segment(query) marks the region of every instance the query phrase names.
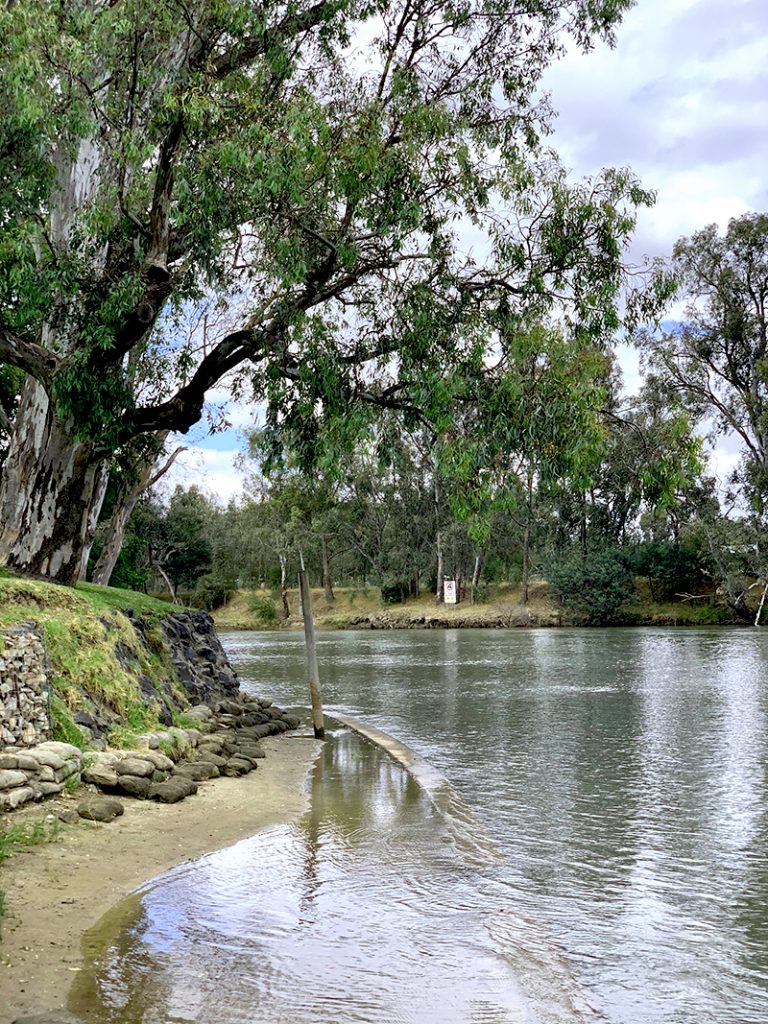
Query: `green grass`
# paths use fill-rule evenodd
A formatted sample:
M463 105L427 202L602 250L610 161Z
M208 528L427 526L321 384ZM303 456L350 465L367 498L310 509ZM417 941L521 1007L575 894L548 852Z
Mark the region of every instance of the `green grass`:
M138 675L146 675L158 691L170 689L177 705L188 705L188 700L175 672L159 621L179 607L135 592L81 583L75 589L21 578L3 572L0 576L0 626L12 626L29 619L38 623L53 670L52 716L56 738L83 748L84 736L73 720L77 710L92 712L96 708L111 710L128 733L142 732L158 727L161 706L143 700L138 683ZM149 650L123 612L128 607L149 622L145 633ZM118 642L122 657L117 657Z
M76 594L81 595L99 610L109 610L124 611L129 608L138 616L152 621L162 618L175 611L184 611L183 606L174 604L134 591L102 586L90 583L80 582L75 587Z

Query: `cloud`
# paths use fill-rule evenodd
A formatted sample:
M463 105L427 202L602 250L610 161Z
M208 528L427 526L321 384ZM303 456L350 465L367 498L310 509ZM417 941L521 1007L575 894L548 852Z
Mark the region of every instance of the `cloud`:
M240 451L239 447L216 450L189 445L188 450L179 456L172 468L162 480L161 493L170 494L176 485L188 488L194 485L211 499L224 506L233 498L239 498L242 494L245 475L235 467L235 461Z
M767 199L763 168L768 160L768 136L759 128L768 121L768 89L765 40L768 33L768 6L761 0L640 0L619 29L616 49L601 46L587 56L573 50L547 74L546 83L559 116L555 124L554 143L577 174L594 173L604 166L633 166L648 187L658 190L662 223L652 232L657 254L667 253L678 234L688 234L707 223L757 208Z

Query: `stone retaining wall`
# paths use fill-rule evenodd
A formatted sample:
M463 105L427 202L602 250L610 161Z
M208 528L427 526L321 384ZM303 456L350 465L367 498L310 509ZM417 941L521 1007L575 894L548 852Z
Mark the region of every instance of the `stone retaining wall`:
M0 632L0 746L12 745L27 747L48 739L51 734L50 728L48 688L49 684L47 659L40 636L33 622Z
M110 820L122 812L121 805L113 799L106 805L93 800L97 791L112 797L134 797L172 803L194 794L200 782L222 775L238 777L255 769L257 760L264 756L258 740L299 726L299 719L273 706L270 701L240 694L238 700L228 699L218 702L215 708L202 704L189 709L188 716L197 722L198 728L175 728L139 737L140 749L84 752L67 743L47 741L25 751L13 746L0 749L0 813L61 793L69 781L86 784L78 811L82 817Z

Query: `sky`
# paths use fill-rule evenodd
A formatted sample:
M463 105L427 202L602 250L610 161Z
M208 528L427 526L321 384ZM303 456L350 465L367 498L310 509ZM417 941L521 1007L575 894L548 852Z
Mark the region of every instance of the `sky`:
M730 218L747 212L768 210L768 0L639 0L619 28L614 50L602 44L586 55L573 51L548 71L544 82L558 115L550 142L575 177L592 175L609 166L630 166L645 186L658 194L653 209L641 211L630 258L638 262L645 256L668 256L675 241L713 222L724 228ZM230 429L208 438L202 424L178 442L189 448L177 461L167 483L198 486L223 503L242 492L243 478L233 464L242 447L242 429L253 421L252 408L228 405ZM712 463L721 479L738 460L737 446L727 439L719 444ZM628 391L634 390L639 378L635 353L625 348L620 354ZM218 390L212 400L226 405L226 391Z

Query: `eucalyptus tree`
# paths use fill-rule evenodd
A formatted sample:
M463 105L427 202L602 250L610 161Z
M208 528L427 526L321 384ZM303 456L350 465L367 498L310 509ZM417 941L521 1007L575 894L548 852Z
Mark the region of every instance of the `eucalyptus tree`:
M113 458L143 435L188 430L200 417L207 391L228 375L233 389L266 400L272 423L294 419L310 426L316 413L354 418L355 403L404 407L416 415L439 415L442 395L425 391L423 368L459 361L467 349L481 347L472 327L482 311L503 302L520 317L561 302L572 325L599 335L617 326L616 299L622 280L622 246L632 229L634 207L651 200L628 173L609 172L588 188L568 185L561 170L537 148L550 111L536 96L542 73L571 41L587 50L598 37L609 39L631 0L378 0L301 0L261 4L232 0L6 0L0 12L0 361L28 375L13 422L0 491L0 558L14 569L73 584L82 569ZM180 382L151 398L136 397L131 362L163 317L214 293L240 311L237 326L188 362ZM469 222L485 241L473 256L456 244L460 224Z
M768 215L751 213L731 220L722 236L713 224L687 238L680 239L674 249L672 265L688 303L683 321L662 334L645 334L641 340L652 368L657 372L657 387L680 396L699 420L709 420L716 434L732 433L740 440L744 451L742 484L754 510L761 515L768 511Z

